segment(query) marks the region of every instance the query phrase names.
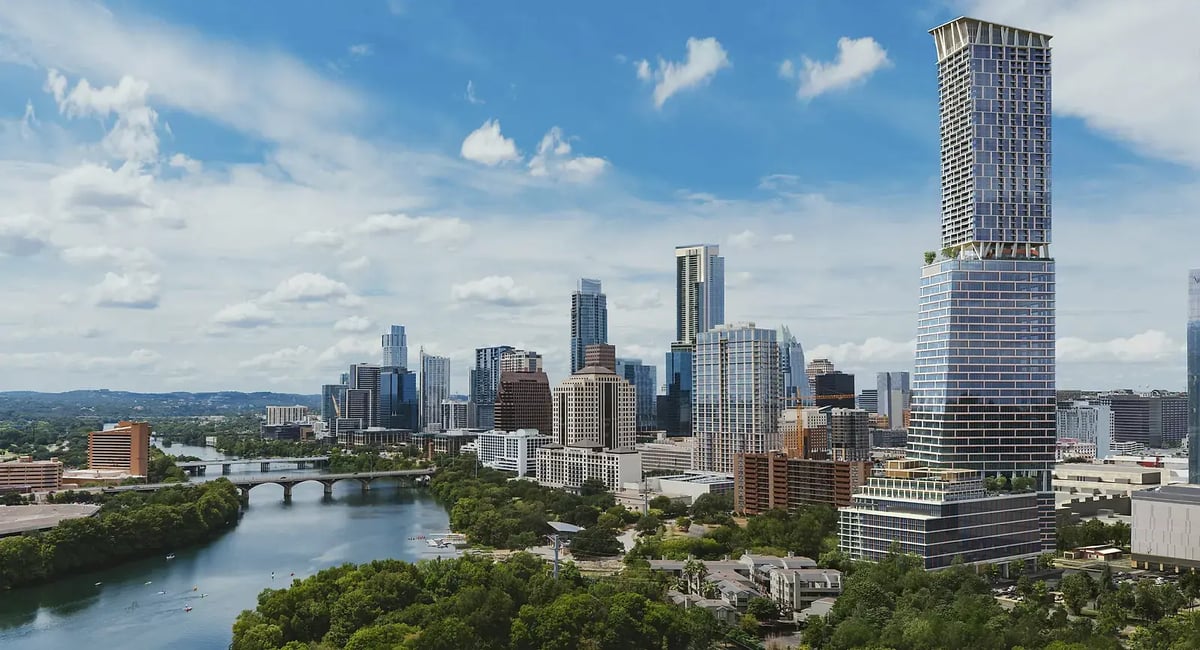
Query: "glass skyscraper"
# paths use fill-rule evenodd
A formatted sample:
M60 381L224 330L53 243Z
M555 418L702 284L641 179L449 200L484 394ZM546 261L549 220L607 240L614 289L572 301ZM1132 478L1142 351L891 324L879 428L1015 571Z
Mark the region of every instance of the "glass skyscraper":
M928 462L933 467L979 470L988 476L1032 479L1037 498L1043 548L1054 549L1054 501L1050 479L1055 458L1055 265L1051 256L1050 145L1050 36L962 17L933 30L939 72L942 178L942 251L922 269L917 345L908 447L909 457Z
M677 287L676 342L693 344L698 334L708 330L724 322L724 258L720 256L718 245L693 245L676 247Z
M665 393L656 399L656 405L658 428L667 432L667 436L684 437L692 435L691 407L693 345L675 343L664 357L664 371Z
M1187 327L1187 367L1188 413L1189 479L1189 483L1200 484L1200 268L1189 272L1189 319Z
M495 427L494 408L499 387L501 367L501 358L504 353L513 350L512 346L503 345L476 349L475 367L470 372L470 400L475 410L475 425L486 430Z
M417 381L416 374L402 367L393 366L382 368L379 375L378 406L377 424L383 428L418 430L419 422L419 405L417 393Z
M803 403L811 403L812 390L805 372L806 366L803 349L800 343L790 332L786 326L780 326L778 333L778 343L780 350L781 371L783 378L783 396L786 406L799 406Z
M392 325L386 333L382 335L382 361L381 366L385 366L407 368L407 340L404 326L398 325Z
M450 358L425 354L422 348L420 352L421 367L420 372L420 408L421 418L420 425L423 430L428 429L437 430L445 427L442 421L442 401L448 398L450 387Z
M578 289L572 294L571 313L571 374L575 373L585 365L585 348L590 345L607 343L607 314L606 297L602 290L601 280L583 278L579 280Z
M624 359L618 358L616 362L616 373L635 387L636 397L637 427L639 431L652 430L658 425L656 415L657 409L657 367L650 365L646 365L639 359Z

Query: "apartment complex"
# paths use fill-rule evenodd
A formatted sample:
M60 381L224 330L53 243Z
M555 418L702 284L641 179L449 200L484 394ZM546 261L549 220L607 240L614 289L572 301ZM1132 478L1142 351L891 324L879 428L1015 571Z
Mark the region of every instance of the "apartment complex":
M643 477L639 453L634 448L609 449L596 445L582 442L565 445L554 443L538 447L536 459L537 469L536 474L538 482L551 487L578 489L588 480L599 480L610 491L619 491L627 484L640 482Z
M570 342L571 358L571 374L590 364L585 362L585 351L588 345L607 343L608 337L606 297L602 290L602 282L596 279L583 278L579 280L577 290L572 294L571 309L571 338Z
M34 490L58 490L62 485L63 464L57 460L34 461L31 457L23 457L16 461L0 462L0 492L11 491L28 492Z
M502 353L500 359L500 372L533 372L544 371L542 355L534 351L528 350L512 349Z
M148 464L150 449L150 428L148 423L142 422L121 421L114 426L101 430L88 433L88 457L89 469L106 469L127 471L131 476L146 476L148 472Z
M541 447L552 443L553 439L550 435L532 430L520 429L515 431L492 430L479 433L476 443L478 460L482 465L494 469L515 472L520 476L533 476L537 470L537 450Z
M423 347L420 351L420 427L425 430L438 430L451 428L442 419L442 402L449 396L451 375L450 359L447 357L425 354Z
M266 406L266 426L272 426L290 423L299 423L307 420L309 413L308 407L299 405L291 406Z
M825 504L836 508L851 505L854 489L865 484L871 473L872 463L868 461L850 461L818 460L795 457L776 451L761 453L736 455L734 469L734 510L745 515L755 515L774 509L794 509L807 504Z

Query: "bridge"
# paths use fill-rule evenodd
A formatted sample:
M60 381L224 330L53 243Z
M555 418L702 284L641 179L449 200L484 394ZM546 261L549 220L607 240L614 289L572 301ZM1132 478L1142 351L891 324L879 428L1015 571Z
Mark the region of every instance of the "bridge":
M290 477L285 475L277 477L242 477L227 479L239 488L243 499L247 499L251 489L257 486L267 484L275 484L283 487L285 500L290 499L294 485L310 481L323 483L325 496L332 495L333 485L339 481L355 480L360 483L363 491L367 492L374 481L387 478L419 481L426 480L435 473L436 468L421 469L378 471L368 471L348 473L304 475ZM117 493L129 491L141 492L154 491L167 487L181 485L181 483L159 483L157 484L141 484L103 488L102 493Z
M307 457L290 457L247 459L222 459L175 462L176 466L186 471L192 476L205 474L208 466L222 465L222 474L226 475L230 474L232 465L260 464L261 472L269 472L272 464L294 463L297 469L304 469L308 466L315 467L329 462L329 456L311 456Z

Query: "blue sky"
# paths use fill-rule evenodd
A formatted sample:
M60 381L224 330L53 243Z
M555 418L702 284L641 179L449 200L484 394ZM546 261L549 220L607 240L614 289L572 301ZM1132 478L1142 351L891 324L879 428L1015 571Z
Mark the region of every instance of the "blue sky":
M1054 34L1054 253L1059 262L1060 387L1181 387L1184 275L1197 261L1196 169L1200 161L1200 73L1189 65L1187 19L1200 16L1189 2L968 0L962 2L578 3L501 3L419 1L200 3L45 0L0 5L0 262L0 383L0 388L261 389L312 391L350 362L375 359L379 334L390 321L408 325L411 345L452 357L454 387L463 388L473 347L506 343L543 351L554 380L566 373L568 292L581 274L604 280L618 353L659 363L671 337L672 246L702 241L720 244L728 260L727 320L788 325L809 351L859 374L911 367L920 252L937 246L939 215L936 66L928 29L964 13Z

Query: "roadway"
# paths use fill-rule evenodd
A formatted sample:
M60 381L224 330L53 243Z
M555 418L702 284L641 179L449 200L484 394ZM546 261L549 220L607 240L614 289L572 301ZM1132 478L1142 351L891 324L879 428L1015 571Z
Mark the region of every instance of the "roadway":
M185 469L218 465L251 464L292 463L304 463L327 462L330 456L311 456L306 457L265 458L249 459L222 459L175 462L176 466Z
M365 490L369 490L370 483L377 479L388 478L415 478L432 476L435 472L435 468L420 469L377 471L367 471L352 473L304 474L293 476L284 475L274 476L224 477L240 489L245 496L251 488L265 484L276 484L283 487L285 498L290 497L293 485L309 481L314 481L324 484L326 494L330 494L334 483L344 480L359 480ZM176 485L186 485L186 483L159 483L157 484L142 484L93 489L104 493L135 492L153 491Z

